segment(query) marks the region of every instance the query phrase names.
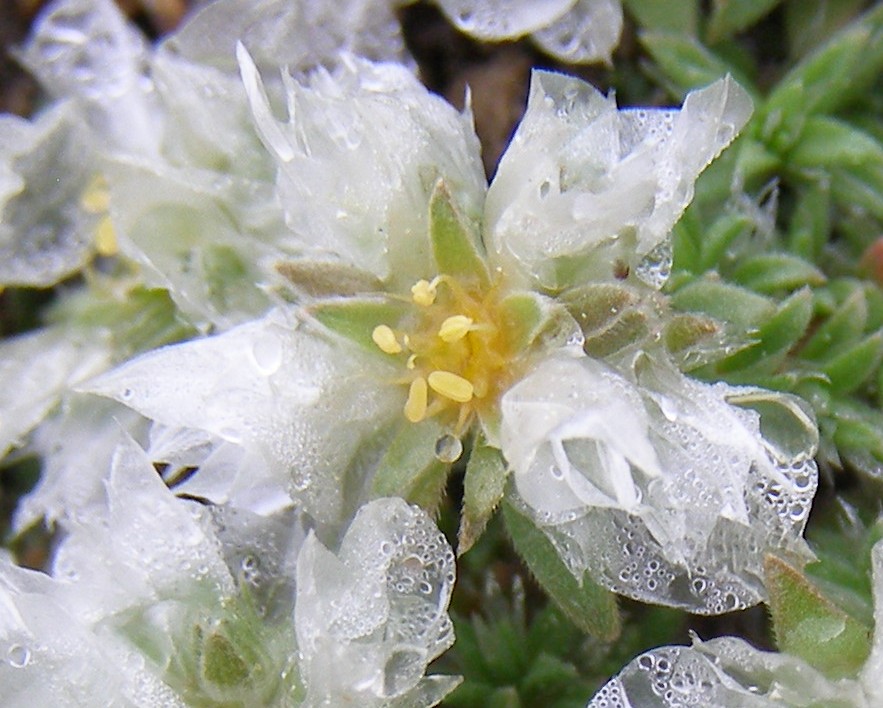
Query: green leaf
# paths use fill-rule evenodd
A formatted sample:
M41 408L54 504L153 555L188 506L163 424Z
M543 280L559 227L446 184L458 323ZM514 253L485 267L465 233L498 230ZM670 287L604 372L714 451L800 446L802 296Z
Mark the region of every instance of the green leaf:
M450 466L438 460L435 453L437 441L446 433L441 425L431 418L418 424L403 422L379 464L372 483L372 492L376 497L399 496L411 503L419 505L431 514L436 511L442 499Z
M741 261L733 273L733 278L736 282L753 290L765 294L774 294L781 291L791 291L807 285L820 286L826 282L825 276L818 268L799 257L784 253L772 253L749 257Z
M785 25L792 58L798 58L818 46L861 11L866 4L866 0L803 0L792 0L785 5Z
M704 271L717 269L721 264L729 247L735 242L749 235L755 228L756 224L753 220L742 214L728 214L717 219L707 231L702 243L701 269Z
M783 0L714 0L711 15L707 29L710 41L715 42L742 31L772 11Z
M483 286L488 286L489 276L484 259L479 249L480 238L477 232L458 211L444 182L440 179L436 184L430 202L430 235L435 260L440 273L460 278L475 279Z
M871 213L875 218L883 220L883 163L867 163L846 167L841 167L831 170L831 188L833 197L844 209L851 210L864 209Z
M883 163L883 148L874 137L850 125L844 121L827 116L812 116L807 119L799 140L786 158L789 165L801 168L807 168L844 166L848 167L870 162L879 164Z
M461 521L458 536L458 556L466 553L481 535L503 496L505 485L509 475L509 470L499 449L487 445L483 439L477 439L474 445L466 469L464 480L464 491Z
M697 0L679 0L673 3L661 3L657 0L624 0L624 6L643 29L652 30L667 30L695 34L698 23L699 9Z
M839 394L851 393L872 378L879 368L883 355L883 332L878 331L826 362L823 370L830 380L833 392Z
M799 192L798 200L789 224L788 242L791 250L798 255L811 260L819 259L831 233L831 201L829 180L819 179L810 182Z
M502 509L507 528L515 548L537 580L568 618L583 631L605 640L613 640L619 635L621 623L615 595L598 585L585 573L580 584L566 567L552 544L530 519L522 514L509 503L504 502Z
M854 676L864 664L871 650L870 628L860 623L822 595L801 571L775 556L768 555L764 562L765 582L770 597L769 605L778 646L782 650L801 658L832 679Z
M391 298L376 297L372 298L349 298L320 301L310 305L307 309L311 315L329 329L353 341L373 353L383 354L372 339L372 334L377 325L387 325L394 328L408 311L408 304Z
M837 447L842 450L853 450L871 454L879 460L883 462L883 414L857 401L844 398L836 398L830 402L830 412L835 424L833 438Z
M770 319L776 313L776 308L771 300L739 286L725 283L715 278L706 278L692 282L672 294L672 303L675 308L683 312L705 313L720 321L727 322L744 329L753 328Z
M769 96L763 111L766 136L788 126L795 127L801 117L813 113L833 112L846 104L875 81L883 66L883 6L879 6L840 32L826 44L802 61L783 78ZM793 145L800 133L786 129L780 140L776 141L780 148Z
M867 319L867 303L863 293L859 289L845 300L835 312L817 328L813 334L802 346L799 353L802 358L810 360L821 361L829 360L845 349L854 345L863 334Z
M689 90L710 84L728 73L733 74L736 79L754 98L758 94L752 82L743 73L736 71L727 63L694 38L677 32L646 32L641 34L640 41L668 78L672 80L680 91L680 99Z
M771 373L780 363L791 349L803 336L809 324L812 314L812 292L806 288L797 292L781 303L776 313L758 328L756 343L737 352L732 356L718 364L718 369L723 372L737 371L753 365L763 373Z

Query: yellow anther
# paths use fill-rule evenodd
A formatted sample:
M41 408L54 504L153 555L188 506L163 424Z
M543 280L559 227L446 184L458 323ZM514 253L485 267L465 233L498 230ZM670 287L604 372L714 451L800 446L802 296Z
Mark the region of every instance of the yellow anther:
M409 389L408 397L404 407L404 413L407 419L413 423L417 423L421 421L425 418L427 410L427 400L428 394L427 381L421 377L411 382Z
M388 354L397 354L401 352L402 348L396 338L395 334L389 326L385 325L379 325L372 331L372 339L377 346L384 352Z
M104 216L99 223L96 231L95 240L95 246L99 255L109 257L118 254L118 244L113 226L109 216Z
M460 403L467 403L473 398L473 385L466 379L451 372L439 370L429 374L428 379L428 383L429 387L439 394L453 401Z
M431 305L435 302L436 294L436 284L435 280L431 283L422 279L413 285L411 289L413 301L420 306L427 307Z
M414 370L416 366L416 362L417 356L416 354L412 354L407 358L406 366L408 370Z
M442 340L449 343L458 341L464 337L470 330L473 324L473 319L463 315L454 315L446 319L442 324L439 330L438 335Z
M95 214L107 212L109 208L110 196L106 181L103 177L97 176L90 182L82 196L80 202L83 209L88 212Z

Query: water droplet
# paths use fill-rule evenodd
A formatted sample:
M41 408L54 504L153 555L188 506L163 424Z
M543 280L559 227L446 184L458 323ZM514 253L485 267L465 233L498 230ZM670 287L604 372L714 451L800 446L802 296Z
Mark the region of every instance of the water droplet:
M282 343L276 335L269 332L265 332L258 337L253 343L251 352L254 363L259 372L268 376L276 372L280 367L282 363L283 351Z
M30 650L25 646L17 644L12 644L7 651L7 658L10 665L16 668L20 668L24 667L30 662L31 656Z
M436 441L435 448L435 455L438 460L444 463L452 463L458 460L462 454L463 450L463 446L461 440L455 436L450 434L445 434Z

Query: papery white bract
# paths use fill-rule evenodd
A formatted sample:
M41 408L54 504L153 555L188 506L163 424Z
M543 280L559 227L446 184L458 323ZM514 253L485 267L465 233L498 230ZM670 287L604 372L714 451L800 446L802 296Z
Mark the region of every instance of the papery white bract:
M558 549L565 562L578 578L587 570L592 578L619 593L650 602L663 602L701 613L718 614L752 605L763 599L763 553L776 549L812 556L801 535L815 490L817 433L814 422L793 397L760 390L698 383L646 355L639 355L631 377L585 357L546 360L503 397L502 451L514 469L517 495ZM761 414L737 404L759 405L771 421L761 435ZM785 441L773 437L776 422Z
M313 535L307 539L298 562L298 594L295 614L302 675L307 688L306 706L337 705L351 702L366 706L395 705L434 705L460 682L459 677L443 676L424 677L426 666L454 643L453 628L446 612L454 580L454 554L425 512L398 499L383 499L364 506L356 515L337 554L331 553ZM341 673L341 665L349 667L346 677Z
M338 561L311 536L302 550L306 536L297 513L287 510L264 517L230 507L209 507L175 498L163 484L143 451L131 440L124 440L115 453L104 502L67 518L66 535L54 556L50 575L14 567L6 558L0 559L0 600L9 611L0 614L0 700L5 705L33 705L33 700L62 707L90 704L100 695L112 706L168 706L236 702L247 705L296 706L315 696L375 695L377 705L407 694L415 705L433 704L458 683L457 677L422 678L427 664L454 640L447 610L454 573L452 551L425 513L396 499L380 499L367 506L344 535L340 554L346 573L329 572L323 553ZM328 624L337 626L339 612L376 624L373 635L324 634ZM381 682L370 688L357 683L371 661ZM337 643L333 669L323 675L331 635ZM364 615L366 597L377 612Z
M832 680L800 658L784 654L757 650L745 641L735 637L724 637L707 641L695 639L692 647L671 646L655 649L638 656L598 691L586 708L667 708L714 705L723 708L796 708L821 705L840 708L876 708L883 700L879 673L883 666L883 543L878 542L872 551L872 564L876 626L871 654L857 677Z

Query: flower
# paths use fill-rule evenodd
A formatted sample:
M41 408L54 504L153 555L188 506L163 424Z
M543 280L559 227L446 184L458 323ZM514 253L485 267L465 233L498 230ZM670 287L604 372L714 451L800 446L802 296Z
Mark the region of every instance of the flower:
M69 517L65 537L54 555L51 576L17 567L0 558L0 595L7 610L0 620L0 691L4 704L16 703L19 696L47 705L70 706L94 703L98 695L107 703L136 706L235 705L317 706L352 698L369 707L406 699L415 705L433 705L460 681L455 677L423 677L427 664L454 641L446 610L453 581L453 552L424 512L398 499L377 499L360 510L335 553L306 532L293 510L262 516L229 507L210 507L176 498L162 483L144 452L129 438L117 446L104 500Z
M883 542L877 542L872 551L872 566L876 628L870 655L857 676L833 680L800 658L786 654L758 650L740 638L724 637L702 642L694 637L693 647L668 646L652 650L635 658L615 677L602 687L589 703L587 708L602 708L639 703L642 708L663 708L676 705L710 705L766 708L819 705L870 708L881 705L883 694L879 678L883 660ZM835 624L824 631L827 639L833 639L844 628Z
M231 62L236 41L242 41L260 65L288 66L296 75L320 66L337 65L341 54L348 52L371 59L408 63L408 58L396 13L397 9L412 4L416 0L346 0L332 9L320 0L275 0L259 3L243 3L239 0L217 0L203 8L169 41L169 45L199 63L226 66ZM620 0L436 0L437 6L460 32L485 41L511 40L528 35L545 52L563 61L574 63L609 62L620 35L623 20Z
M767 547L807 553L800 535L815 484L813 421L796 399L770 392L691 382L674 368L662 343L669 319L660 293L670 266L669 231L690 200L695 177L733 139L750 114L750 100L729 77L688 96L681 110L616 109L614 102L579 80L547 72L535 72L527 111L490 187L486 189L470 118L430 94L404 68L348 58L341 71L282 81L289 118L275 118L263 81L244 47L238 48L242 77L260 137L276 165L276 193L289 232L275 269L286 276L301 307L284 306L223 334L150 353L92 382L90 390L115 398L165 426L201 430L247 449L285 482L289 493L322 528L336 528L370 495L396 492L432 507L469 430L501 453L516 482L507 495L548 535L577 578L587 569L608 587L631 596L711 613L747 606L763 597L757 559Z

